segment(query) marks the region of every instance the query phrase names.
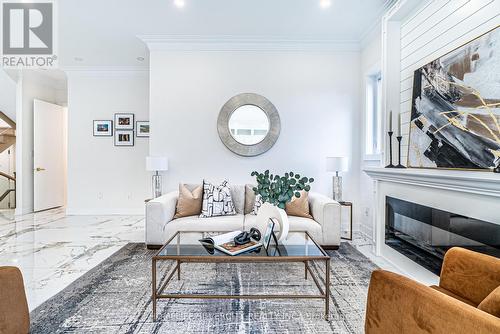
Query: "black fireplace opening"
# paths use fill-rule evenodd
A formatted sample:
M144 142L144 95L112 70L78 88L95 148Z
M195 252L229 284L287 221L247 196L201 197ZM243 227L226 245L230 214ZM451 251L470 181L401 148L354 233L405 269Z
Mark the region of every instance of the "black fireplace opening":
M389 246L437 275L440 274L443 259L447 250L456 246L491 255L500 258L500 225L453 213L407 201L387 196L386 200L385 243Z

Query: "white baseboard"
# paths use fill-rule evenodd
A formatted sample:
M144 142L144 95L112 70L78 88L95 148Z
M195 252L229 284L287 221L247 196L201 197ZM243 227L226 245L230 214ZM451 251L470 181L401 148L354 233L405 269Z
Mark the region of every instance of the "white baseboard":
M66 208L66 215L136 215L145 216L145 208Z
M16 207L14 213L15 216L19 216L31 213L33 213L33 208L26 208Z

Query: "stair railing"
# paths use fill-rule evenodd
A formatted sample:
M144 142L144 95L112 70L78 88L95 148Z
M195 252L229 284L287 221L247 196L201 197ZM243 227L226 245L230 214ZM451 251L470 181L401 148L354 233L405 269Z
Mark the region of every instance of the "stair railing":
M14 188L10 188L10 182L9 183L9 189L8 189L1 195L0 196L0 202L4 200L11 192L15 192L16 190L16 179L15 177L0 171L0 176L3 177L7 178L10 181L13 181L14 183ZM15 203L14 206L15 208Z

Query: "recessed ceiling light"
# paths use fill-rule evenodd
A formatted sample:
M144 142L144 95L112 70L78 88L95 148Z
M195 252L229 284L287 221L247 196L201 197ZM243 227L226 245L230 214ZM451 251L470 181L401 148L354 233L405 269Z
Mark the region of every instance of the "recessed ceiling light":
M320 0L320 3L319 4L321 8L325 9L331 6L331 0Z
M179 8L183 8L185 5L185 1L183 0L174 0L174 5Z
M141 56L140 56L136 58L137 60L142 62L143 60L144 62L145 58Z
M74 57L74 60L78 62L80 62L84 61L84 59L80 57Z

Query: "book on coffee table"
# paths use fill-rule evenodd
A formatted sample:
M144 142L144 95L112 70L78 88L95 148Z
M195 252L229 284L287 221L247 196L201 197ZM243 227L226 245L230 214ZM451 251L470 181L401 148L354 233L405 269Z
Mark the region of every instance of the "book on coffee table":
M243 231L234 231L219 235L206 238L200 240L201 243L209 244L220 251L230 255L237 255L257 248L263 245L262 243L252 240L242 245L236 245L233 239Z

